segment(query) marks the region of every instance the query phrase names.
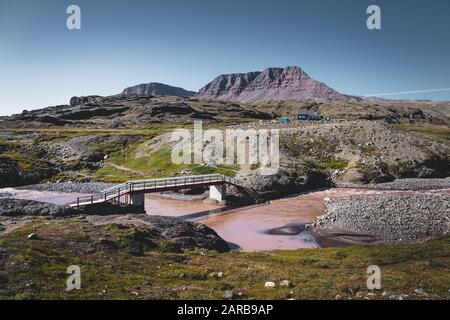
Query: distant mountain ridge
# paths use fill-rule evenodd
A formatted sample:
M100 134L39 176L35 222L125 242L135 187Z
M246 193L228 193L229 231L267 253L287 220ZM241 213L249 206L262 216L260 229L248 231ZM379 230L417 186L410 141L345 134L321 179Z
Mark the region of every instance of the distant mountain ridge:
M258 101L273 100L308 100L313 99L336 100L352 100L358 98L339 93L325 84L309 77L300 67L294 66L290 66L285 68L268 68L261 72L259 71L253 72L221 75L217 77L211 82L199 90L197 97L207 99L231 101L237 101L247 103L253 103Z
M122 93L124 95L160 95L173 96L186 97L190 97L194 96L197 92L191 91L185 90L185 89L164 84L155 82L151 82L153 83L141 84L137 85L124 89Z

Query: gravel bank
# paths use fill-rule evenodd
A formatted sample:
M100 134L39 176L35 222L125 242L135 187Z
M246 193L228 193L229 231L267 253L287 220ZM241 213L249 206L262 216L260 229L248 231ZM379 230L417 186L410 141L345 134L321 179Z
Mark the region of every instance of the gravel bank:
M51 183L23 186L16 189L23 190L50 191L53 192L78 193L92 193L94 194L101 193L101 191L105 189L115 185L115 184L96 182L81 183L75 182L63 182L59 183Z
M0 198L8 198L12 197L12 193L8 192L0 192Z
M336 187L353 188L365 188L369 189L390 190L422 190L441 189L445 189L450 188L450 177L439 179L413 178L397 179L391 182L372 184L366 184L344 183L336 183Z
M417 195L358 195L341 198L326 199L326 213L318 218L316 222L311 225L314 231L323 236L340 237L344 236L364 235L371 236L374 241L382 243L416 243L431 240L450 233L450 195L419 194Z

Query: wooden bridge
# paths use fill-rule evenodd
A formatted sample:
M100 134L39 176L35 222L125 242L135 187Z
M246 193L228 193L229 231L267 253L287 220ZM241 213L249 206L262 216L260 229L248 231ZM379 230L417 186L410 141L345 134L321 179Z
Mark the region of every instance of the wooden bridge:
M225 201L225 185L233 185L238 187L242 187L253 196L254 192L247 188L240 185L236 179L220 174L209 174L207 175L184 176L178 177L153 179L143 180L135 180L126 182L104 190L100 194L90 196L78 197L76 201L69 204L70 207L79 208L86 206L105 202L124 203L141 206L143 206L146 193L160 192L174 190L178 190L196 187L210 187L210 197L218 201Z

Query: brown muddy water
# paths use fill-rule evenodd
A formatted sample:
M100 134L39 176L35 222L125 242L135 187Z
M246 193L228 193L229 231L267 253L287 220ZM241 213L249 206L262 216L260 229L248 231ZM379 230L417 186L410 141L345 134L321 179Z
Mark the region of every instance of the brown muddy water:
M304 225L313 222L318 216L325 214L324 198L340 197L358 194L402 194L418 192L437 192L433 190L427 191L395 191L341 188L333 188L325 190L310 192L287 198L272 201L266 204L256 205L237 208L222 208L202 202L206 195L198 196L193 196L158 194L147 194L145 204L146 214L155 215L172 216L191 221L197 221L205 224L213 229L224 239L229 242L232 248L248 251L253 251L309 248L340 245L321 239L317 241L312 233L304 229ZM0 190L10 192L14 198L27 199L60 204L65 204L84 194L22 190L9 188Z
M324 198L341 197L359 194L402 194L418 192L435 192L434 190L426 191L402 191L338 188L334 188L325 190L310 192L287 198L272 201L268 204L256 205L238 208L218 208L212 205L203 203L202 198L188 201L177 199L168 198L164 195L147 194L146 199L146 210L147 214L175 216L192 221L198 221L205 224L213 229L234 248L246 251L255 251L284 249L285 250L343 245L326 239L320 239L320 246L312 233L304 229L304 225L312 222L325 212Z

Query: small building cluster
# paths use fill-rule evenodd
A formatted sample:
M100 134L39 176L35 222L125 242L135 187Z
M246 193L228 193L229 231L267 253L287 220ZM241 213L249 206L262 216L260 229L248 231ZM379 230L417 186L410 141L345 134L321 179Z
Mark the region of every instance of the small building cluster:
M270 121L271 123L284 124L291 122L292 120L303 121L318 121L331 122L331 118L329 117L325 117L321 114L307 109L299 109L297 112L296 118L293 119L288 117L279 117ZM260 123L266 123L269 121L261 120L260 119Z
M299 109L297 115L297 120L310 121L316 121L324 119L322 115L317 113L310 110L304 109Z

